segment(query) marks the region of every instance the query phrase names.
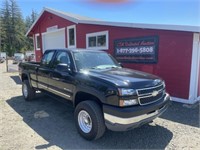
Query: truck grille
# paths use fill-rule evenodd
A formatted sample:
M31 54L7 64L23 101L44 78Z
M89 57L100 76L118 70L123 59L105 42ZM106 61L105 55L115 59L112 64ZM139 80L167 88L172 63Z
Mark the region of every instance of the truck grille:
M163 84L159 85L154 87L141 89L136 90L138 95L138 100L140 104L141 105L145 105L156 102L157 101L161 99L162 97L163 99L164 91L165 91L164 88L165 88Z

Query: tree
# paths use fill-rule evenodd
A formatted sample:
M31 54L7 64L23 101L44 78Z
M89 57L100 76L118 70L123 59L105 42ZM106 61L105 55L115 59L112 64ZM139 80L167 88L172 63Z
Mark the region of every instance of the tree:
M0 10L0 45L1 51L5 51L7 52L9 56L14 56L12 55L16 52L23 52L23 53L28 50L33 50L33 39L25 36L26 33L33 23L34 23L38 16L37 12L33 10L32 11L31 15L26 17L26 19L24 20L19 7L17 4L16 0L4 0L2 4L2 8Z
M36 20L38 17L38 13L36 11L32 10L32 12L30 16L27 16L25 21L26 27L26 32L29 30L32 25ZM33 38L31 37L27 37L26 40L26 46L27 50L33 50L34 49L33 42Z
M11 53L10 48L10 33L9 35L10 31L10 17L11 17L10 15L9 4L7 0L2 4L2 8L3 7L0 11L2 13L0 13L1 15L0 16L1 20L0 18L1 22L1 49L2 51L6 51Z
M10 4L11 18L11 23L10 21L11 27L11 48L12 52L24 52L25 44L25 26L21 13L20 9L17 4L15 0L10 0Z
M16 52L24 52L25 48L25 39L26 41L25 32L25 24L21 14L20 8L18 6L15 0L5 0L3 3L1 11L1 21L2 27L1 25L2 31L2 49L7 52L9 56L13 55Z

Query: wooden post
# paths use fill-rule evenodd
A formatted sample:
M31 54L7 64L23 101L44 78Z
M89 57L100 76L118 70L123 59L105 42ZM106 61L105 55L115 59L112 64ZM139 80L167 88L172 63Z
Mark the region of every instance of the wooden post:
M8 72L8 57L6 52L6 72Z

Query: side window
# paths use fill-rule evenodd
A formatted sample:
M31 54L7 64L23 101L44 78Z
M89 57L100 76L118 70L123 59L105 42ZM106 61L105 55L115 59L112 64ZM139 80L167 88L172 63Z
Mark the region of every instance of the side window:
M109 40L107 39L109 39L108 35L109 37L109 32L107 31L104 31L100 32L90 33L86 34L86 46L88 49L92 49L101 50L99 49L107 50L109 46Z
M40 50L40 35L38 34L35 35L36 46L36 50Z
M41 64L45 66L48 66L50 63L54 54L54 51L49 51L51 52L46 53L42 59Z
M63 64L68 64L70 67L70 60L69 56L67 52L62 51L57 53L53 67L55 68L57 65L62 63Z

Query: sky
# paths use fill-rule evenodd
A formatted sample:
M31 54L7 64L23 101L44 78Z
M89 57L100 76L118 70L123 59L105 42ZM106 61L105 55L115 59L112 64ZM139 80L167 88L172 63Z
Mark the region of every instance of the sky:
M43 7L47 7L55 9L80 15L99 19L107 21L125 22L134 23L160 24L183 25L200 26L200 0L16 0L18 4L21 9L24 18L31 14L32 9L39 13L42 11Z

